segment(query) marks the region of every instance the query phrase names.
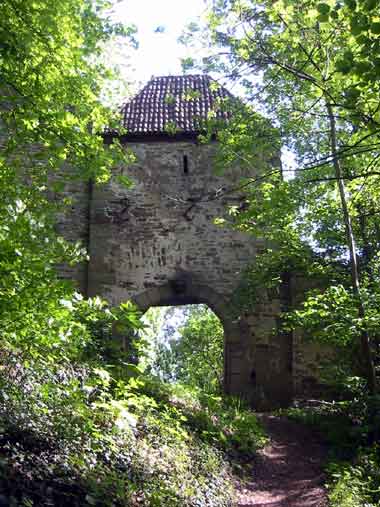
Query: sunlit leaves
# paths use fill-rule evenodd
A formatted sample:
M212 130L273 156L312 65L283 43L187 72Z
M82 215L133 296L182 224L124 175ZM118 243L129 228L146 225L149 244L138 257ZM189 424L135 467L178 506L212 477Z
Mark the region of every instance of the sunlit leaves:
M52 200L52 192L62 192L68 179L85 179L91 176L96 181L106 181L114 164L128 158L118 142L107 148L101 134L107 124L112 125L112 116L99 99L101 88L109 77L109 71L96 60L100 52L100 44L121 31L119 26L114 28L105 13L106 3L69 0L54 3L43 0L33 2L3 2L0 24L0 38L3 50L0 62L1 116L2 153L0 171L0 187L3 198L0 204L0 274L0 307L2 318L2 337L22 347L28 346L37 355L49 350L48 355L54 356L54 351L65 354L80 347L82 330L71 321L73 292L70 283L58 280L54 267L63 263L71 265L86 259L83 245L66 243L56 232L54 225L56 213L70 202L67 198Z
M40 0L32 3L4 2L0 32L6 37L6 51L1 62L1 87L12 100L12 108L2 107L2 116L8 131L8 148L12 147L10 138L26 151L29 143L40 143L49 146L50 165L59 164L60 153L55 151L56 146L65 144L67 157L82 174L94 175L97 170L97 160L101 171L110 169L115 160L123 156L121 151L107 152L102 143L93 143L90 125L97 134L106 126L112 123L111 116L99 101L100 91L110 73L106 68L92 61L89 56L99 53L100 43L120 32L120 27L115 27L115 33L109 20L101 13L103 8L102 1L93 6L85 0L77 2L72 0L56 3L50 3ZM41 173L47 168L40 166ZM92 150L91 162L88 158Z
M324 312L322 303L328 301L328 290L321 298L322 306L315 305L315 318L321 322L327 317L334 320L334 308L338 316L336 338L351 343L358 339L358 331L374 333L374 327L365 319L357 320L360 296L353 297L349 287L358 285L350 279L348 244L353 245L352 236L356 237L357 247L353 246L351 252L357 250L363 284L372 284L372 292L378 281L376 254L380 249L378 196L379 166L379 70L377 62L380 52L379 25L379 2L347 0L343 2L334 0L297 2L292 0L275 1L257 0L240 10L240 2L228 2L217 7L213 22L209 24L210 38L219 50L219 71L231 76L245 86L247 98L276 126L281 143L294 154L293 168L276 169L274 144L273 158L266 163L257 155L260 148L264 154L269 147L266 137L262 140L253 129L262 130L260 118L241 118L230 132L220 136L223 159L227 165L240 160L240 167L250 166L259 176L241 184L245 192L245 205L232 207L230 225L270 242L263 254L257 258L248 275L250 286L260 293L259 287L278 288L283 270L318 275L321 285L335 287L341 282L351 301L352 313L348 312L347 322L356 332L348 333L343 314L333 305ZM255 298L246 286L242 304ZM336 134L336 155L332 153L332 123ZM344 202L348 202L348 212L343 220ZM336 159L341 165L340 176L337 171ZM300 321L308 322L306 314L302 314ZM370 386L373 377L371 372L367 377ZM337 193L337 180L342 182Z
M379 35L380 33L380 22L373 22L370 26L370 31L374 34Z

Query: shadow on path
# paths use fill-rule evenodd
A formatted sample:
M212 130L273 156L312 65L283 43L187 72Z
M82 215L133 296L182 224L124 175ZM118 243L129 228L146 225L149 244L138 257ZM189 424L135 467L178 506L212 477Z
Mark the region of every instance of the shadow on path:
M327 449L310 429L285 418L268 415L259 416L271 440L267 446L259 452L253 464L251 478L242 485L238 493L236 507L328 507L326 492L322 485L324 477L322 469Z

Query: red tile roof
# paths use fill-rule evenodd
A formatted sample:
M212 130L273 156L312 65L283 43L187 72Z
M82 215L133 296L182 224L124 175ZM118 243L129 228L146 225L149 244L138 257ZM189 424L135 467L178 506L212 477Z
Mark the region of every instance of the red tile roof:
M233 98L230 92L206 75L184 75L182 76L171 76L153 77L143 89L129 102L122 107L122 123L130 135L152 135L173 133L188 134L198 134L202 129L202 124L209 119L210 115L218 119L227 120L231 114L224 110L222 105L223 101Z

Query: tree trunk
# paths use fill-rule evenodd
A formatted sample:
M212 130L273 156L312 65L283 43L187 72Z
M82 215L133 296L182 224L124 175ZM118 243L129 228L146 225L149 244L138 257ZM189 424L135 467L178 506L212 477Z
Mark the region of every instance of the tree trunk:
M345 187L341 165L337 152L337 140L335 119L332 106L327 100L326 104L329 118L331 151L333 160L333 165L338 185L344 222L345 226L347 245L349 249L351 273L351 280L354 296L357 303L358 317L364 320L365 314L365 309L361 293L355 242L350 213L348 207ZM376 377L369 336L367 329L364 328L360 334L361 362L363 366L363 373L367 381L368 389L371 395L376 393Z

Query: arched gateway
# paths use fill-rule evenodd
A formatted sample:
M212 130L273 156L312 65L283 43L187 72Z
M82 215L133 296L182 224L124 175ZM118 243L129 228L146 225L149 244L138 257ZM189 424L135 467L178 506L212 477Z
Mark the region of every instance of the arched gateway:
M214 218L225 216L227 204L239 204L244 197L241 193L222 190L235 188L243 175L241 171L230 171L218 176L214 172L213 159L215 144L198 144L199 120L205 120L221 98L230 97L229 91L215 85L209 77L197 76L174 76L153 78L137 96L123 107L123 125L129 133L119 136L122 143L136 154L135 164L115 169L115 175L124 174L134 181L134 186L130 190L119 184L116 177L103 187L88 186L77 189L75 211L70 219L65 218L62 224L68 235L87 242L90 258L89 264L75 274L83 289L89 296L100 295L117 304L132 298L144 311L151 306L193 303L207 303L224 323L226 341L225 350L225 390L230 393L243 395L253 402L274 406L287 404L293 394L295 377L299 382L302 372L294 376L296 355L292 336L276 332L281 308L289 302L278 296L270 297L264 287L261 298L251 315L238 315L231 311L231 300L247 266L253 262L263 243L250 235L214 225ZM108 134L105 142L112 142L113 134ZM219 117L226 117L226 113L218 112Z

